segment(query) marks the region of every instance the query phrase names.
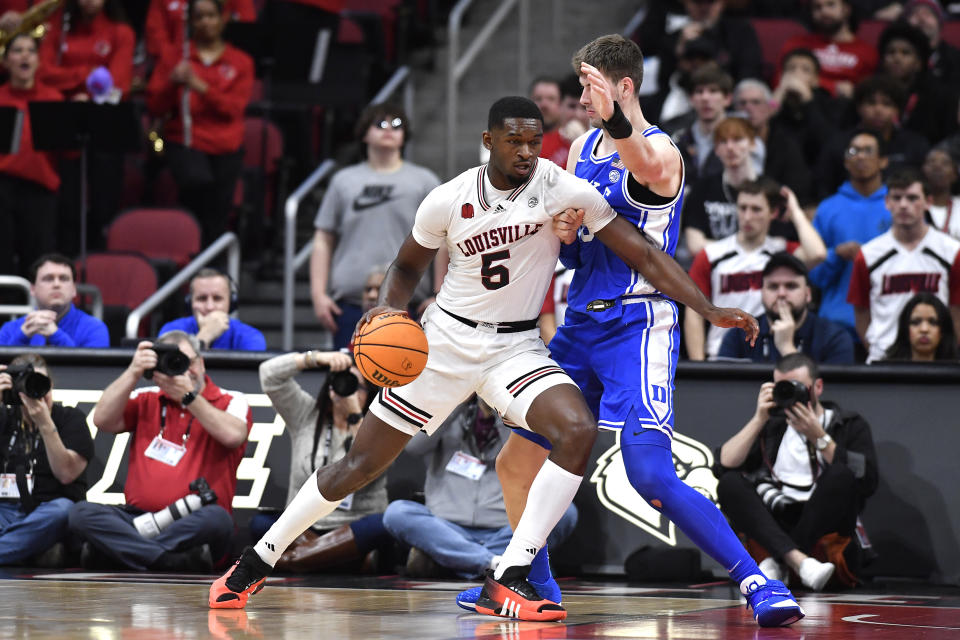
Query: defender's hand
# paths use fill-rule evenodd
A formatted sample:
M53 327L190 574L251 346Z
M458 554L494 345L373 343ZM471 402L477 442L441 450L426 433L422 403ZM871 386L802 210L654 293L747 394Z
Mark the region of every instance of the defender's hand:
M558 236L563 244L569 245L576 241L578 231L582 224L585 213L584 209L575 209L569 208L552 217L552 226L554 234Z
M759 328L757 320L750 314L738 308L727 308L713 307L713 309L704 316L711 324L723 328L741 328L746 334L746 340L753 347L759 334Z

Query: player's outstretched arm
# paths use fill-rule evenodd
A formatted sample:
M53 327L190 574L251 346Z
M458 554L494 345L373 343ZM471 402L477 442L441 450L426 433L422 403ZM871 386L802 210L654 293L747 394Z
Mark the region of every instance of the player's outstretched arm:
M708 299L673 258L652 245L645 235L618 215L614 220L595 233L595 237L601 241L630 266L641 272L652 285L671 298L691 308L714 325L725 328L739 327L744 330L751 345L755 342L758 332L758 323L752 315L739 309L717 307Z
M406 313L415 289L437 253L437 249L430 249L419 244L410 233L399 250L397 257L388 269L381 287L377 306L366 312L357 324L358 330L372 318L386 311L396 311Z

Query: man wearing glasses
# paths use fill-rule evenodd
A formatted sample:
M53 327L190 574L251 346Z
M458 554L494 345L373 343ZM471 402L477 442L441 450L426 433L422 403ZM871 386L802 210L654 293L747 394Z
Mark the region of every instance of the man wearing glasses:
M333 177L315 219L315 233L310 264L311 295L316 316L324 327L334 335L333 348L341 348L347 345L362 314L362 302L366 277L371 265L391 263L412 226L418 206L424 198L440 181L434 173L403 158L403 150L411 135L410 124L404 111L399 106L383 103L369 106L359 117L354 134L364 147L364 161L341 170ZM420 284L411 305L414 309L434 292L433 280L428 273ZM447 264L445 257L437 263Z
M126 504L119 507L82 501L72 506L69 516L70 531L84 542L80 562L86 567L120 566L137 570L182 571L209 571L213 562L228 551L234 527L231 510L237 482L237 471L252 424L252 413L242 393L220 389L206 373L196 337L181 331L170 331L155 342L141 341L127 369L107 387L94 409L93 423L101 432L130 434L129 462L124 491ZM179 374L163 373L164 363L173 359L161 349L175 345L183 365L189 362L187 370ZM136 387L148 373L155 386Z
M884 233L891 227L891 216L885 205L887 191L882 174L888 163L884 143L879 133L861 128L852 134L844 152L844 163L849 179L841 185L837 193L823 201L818 208L813 223L828 249L826 260L810 272L810 280L822 290L822 300L819 312L820 317L839 323L850 333L856 345L861 344L856 332L853 307L846 301L853 264L861 245ZM859 360L863 359L865 352L859 351Z

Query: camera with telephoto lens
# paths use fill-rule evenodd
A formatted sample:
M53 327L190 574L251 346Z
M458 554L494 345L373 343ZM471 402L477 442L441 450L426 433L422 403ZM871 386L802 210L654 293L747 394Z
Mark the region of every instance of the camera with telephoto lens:
M43 398L49 391L51 387L50 377L36 371L30 363L21 364L8 366L5 372L11 376L13 385L12 389L4 390L2 396L2 402L6 405L19 405L21 402L19 394L22 393L31 398L38 399Z
M342 397L346 397L352 395L358 390L359 382L356 376L349 370L344 370L329 373L330 386L336 395Z
M187 371L190 365L190 358L180 350L178 346L174 344L164 343L154 343L151 348L157 355L157 364L154 369L151 369L144 372L144 377L151 380L155 371L171 376L181 375Z
M770 412L773 415L784 415L784 410L798 403L805 405L810 401L810 396L808 387L799 381L791 380L781 380L774 385L772 394L776 409Z
M217 502L217 495L202 476L189 484L189 489L194 492L183 497L161 510L153 513L148 512L134 518L133 523L139 534L146 538L154 538L164 529L169 526L175 521L196 511L206 505Z
M757 492L765 506L771 511L775 513L779 513L788 505L794 502L794 500L785 495L780 487L775 484L770 479L766 479L759 482L756 487Z

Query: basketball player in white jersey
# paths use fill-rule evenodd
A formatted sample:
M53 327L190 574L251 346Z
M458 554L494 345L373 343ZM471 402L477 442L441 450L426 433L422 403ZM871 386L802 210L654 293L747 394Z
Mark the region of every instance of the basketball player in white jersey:
M535 431L554 445L533 482L525 509L495 574L489 577L476 605L478 611L528 620L561 620L567 613L560 605L542 598L525 579L532 559L572 500L581 481L596 434L595 421L578 388L550 358L537 330L536 319L558 257L560 241L550 230L551 215L567 208L584 209L584 221L592 233L662 290L692 306L718 325L742 327L752 341L757 335L756 319L737 309L719 309L709 302L681 268L614 212L594 188L545 159L538 159L542 137L542 116L534 103L524 97L501 98L491 108L482 143L491 151L489 164L468 171L433 190L419 207L413 229L383 281L378 306L366 314L359 327L380 312L405 310L415 287L442 244L449 250L450 265L436 300L421 318L431 348L426 368L414 382L397 389L383 389L364 419L352 448L344 458L317 471L316 478L309 479L272 528L228 572L211 586L208 604L213 608L241 608L260 587L283 551L308 526L337 507L341 500L382 474L417 431L433 432L456 406L475 392L515 426Z

